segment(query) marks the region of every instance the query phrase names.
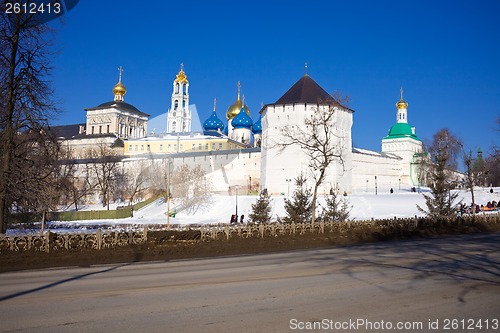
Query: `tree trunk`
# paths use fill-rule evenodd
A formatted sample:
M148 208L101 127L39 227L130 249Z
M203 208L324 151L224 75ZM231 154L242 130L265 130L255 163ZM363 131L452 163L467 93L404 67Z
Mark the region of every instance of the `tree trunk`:
M475 199L473 187L472 185L471 190L471 194L472 204L472 208L473 216L477 215L476 214L475 205Z
M324 179L326 170L326 167L323 167L321 171L318 179L316 180L313 193L312 204L311 202L312 208L312 222L314 225L316 218L316 210L317 194L319 187L322 183Z
M40 233L43 234L45 227L46 217L46 213L45 209L42 213L41 231Z
M0 199L0 234L4 234L6 233L7 225L6 214L4 213L5 207L5 199L3 196L1 201Z
M19 26L16 24L12 38L11 51L9 61L9 73L7 87L7 99L5 121L5 127L3 135L3 153L0 174L1 179L0 182L0 233L5 234L7 229L9 207L7 207L7 194L8 186L7 181L10 175L11 167L13 135L13 117L15 109L14 95L15 83L15 77L16 61L19 44Z
M312 222L310 223L314 224L316 219L316 209L317 193L320 183L316 183L314 187L313 195L311 204L312 214Z

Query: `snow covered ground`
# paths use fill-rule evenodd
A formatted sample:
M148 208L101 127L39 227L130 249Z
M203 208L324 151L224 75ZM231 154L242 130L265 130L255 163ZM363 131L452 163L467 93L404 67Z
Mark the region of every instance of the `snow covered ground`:
M355 193L346 197L352 207L350 217L356 220L363 220L399 217L411 217L424 215L416 208L416 204L425 207L425 202L422 194L396 190L392 195L387 191L379 191L378 196L373 193ZM98 227L105 228L125 227L137 228L147 224L162 226L167 224L167 206L165 202L159 200L134 213L134 217L111 220L97 220L66 222L49 222L48 227L52 229L58 229L62 231L60 228L75 230L94 229ZM195 215L189 215L185 212L180 212L174 217L170 218L170 225L208 224L229 223L231 215L236 213L236 196L222 195L214 195L210 206L203 210L199 210ZM489 201L500 201L500 188L494 188L491 194L489 188L477 188L475 192L476 203L485 205ZM258 197L239 194L237 200L239 216L244 215L246 222L251 211L251 206ZM272 211L273 219L285 215L284 204L284 196L272 196ZM471 204L471 193L466 191L459 191L459 199L467 204ZM320 207L325 202L322 197L318 199ZM96 206L92 206L85 209L103 209Z

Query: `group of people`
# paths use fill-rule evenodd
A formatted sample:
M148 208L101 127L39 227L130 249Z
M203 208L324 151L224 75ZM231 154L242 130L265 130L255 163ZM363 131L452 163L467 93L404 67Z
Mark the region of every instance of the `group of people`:
M489 211L496 210L500 209L500 202L492 201L488 201L487 205L485 206L481 205L481 210L485 211Z
M230 220L230 224L237 224L238 222L238 216L236 214L232 214ZM243 224L244 222L244 216L243 214L240 216L239 223Z
M493 211L500 211L500 200L499 202L493 201L488 201L486 205L481 204L481 205L476 204L472 205L467 205L463 203L459 205L458 213L460 213L460 215L465 214L472 214L472 212L478 213L482 212Z

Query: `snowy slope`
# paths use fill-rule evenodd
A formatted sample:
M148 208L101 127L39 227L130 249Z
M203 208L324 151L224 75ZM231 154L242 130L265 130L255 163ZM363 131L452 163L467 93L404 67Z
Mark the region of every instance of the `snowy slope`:
M422 194L405 191L395 191L394 194L384 193L376 195L372 193L356 193L346 197L352 207L350 215L352 219L361 220L400 217L410 217L423 215L417 209L416 204L425 207L425 202ZM236 213L236 196L214 195L210 206L202 210L201 209L194 215L189 215L185 212L178 212L175 218L170 217L170 224L203 224L228 223L231 215ZM160 200L134 213L134 217L124 219L104 221L99 221L99 224L166 224L167 220L166 212L168 207L164 201ZM475 190L476 203L485 205L489 201L500 201L500 188L495 188L494 193L490 193L488 189L479 189ZM245 214L245 222L251 210L251 206L256 200L257 196L238 195L238 215ZM274 218L285 215L283 196L273 196L272 201L272 214ZM469 192L459 190L459 198L470 205L471 197ZM96 223L96 221L78 221L79 224ZM324 204L324 199L319 197L319 205ZM176 204L172 202L171 207Z

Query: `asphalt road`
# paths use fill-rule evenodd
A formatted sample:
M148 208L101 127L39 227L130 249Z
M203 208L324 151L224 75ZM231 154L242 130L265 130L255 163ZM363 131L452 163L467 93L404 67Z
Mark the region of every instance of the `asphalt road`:
M339 248L288 252L284 253L165 262L139 263L4 273L0 274L0 332L298 332L387 332L500 332L500 234L478 234L435 239L389 242Z

